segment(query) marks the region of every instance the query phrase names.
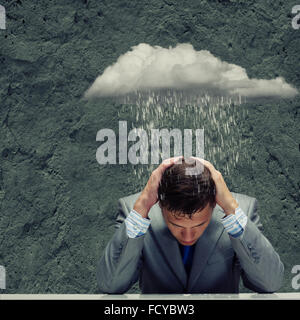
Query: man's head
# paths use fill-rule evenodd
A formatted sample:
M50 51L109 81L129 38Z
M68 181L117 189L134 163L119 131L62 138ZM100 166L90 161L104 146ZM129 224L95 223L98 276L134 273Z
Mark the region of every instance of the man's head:
M162 210L165 221L170 231L179 242L184 245L193 245L203 233L210 221L213 210L216 204L215 197L215 184L208 169L201 164L201 168L204 168L199 172L196 170L190 174L192 168L197 169L196 162L192 163L183 160L179 163L177 163L166 169L162 177L158 190L158 194L159 204Z

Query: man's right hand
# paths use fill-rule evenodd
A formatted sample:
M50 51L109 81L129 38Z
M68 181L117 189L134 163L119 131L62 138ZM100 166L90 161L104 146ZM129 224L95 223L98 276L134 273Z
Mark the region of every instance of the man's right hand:
M163 174L166 169L171 166L175 163L183 158L182 156L178 156L173 158L165 159L152 173L145 187L136 201L134 205L133 209L140 214L143 218L147 218L149 212L151 208L158 200L158 188Z

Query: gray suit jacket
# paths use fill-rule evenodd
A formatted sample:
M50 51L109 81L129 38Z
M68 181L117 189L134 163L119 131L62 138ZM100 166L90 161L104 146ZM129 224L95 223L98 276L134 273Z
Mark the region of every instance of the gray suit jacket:
M264 293L277 291L281 287L284 271L284 265L270 243L263 235L260 230L261 226L257 212L257 199L245 195L236 193L232 193L242 209L248 217L246 228L240 238L234 238L228 235L220 220L224 215L222 210L217 204L214 209L210 223L196 244L190 276L188 278L183 264L178 242L173 236L167 227L158 204L154 205L148 213L152 223L145 235L137 238L131 238L127 236L124 220L132 208L140 193L119 199L119 210L117 218L117 229L114 235L107 245L97 267L97 278L100 292L119 294L125 293L139 279L140 290L145 294L149 293L238 293L240 276L241 276L246 287L256 292Z

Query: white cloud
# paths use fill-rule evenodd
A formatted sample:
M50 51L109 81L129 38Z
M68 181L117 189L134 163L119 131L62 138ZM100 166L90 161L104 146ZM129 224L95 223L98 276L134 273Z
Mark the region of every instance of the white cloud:
M293 97L299 92L290 85L281 76L271 80L261 79L249 79L245 69L237 65L225 62L216 57L206 50L196 51L191 44L179 44L174 48L163 48L159 46L152 46L142 43L131 48L132 50L119 57L116 63L106 68L101 76L100 74L85 94L86 98L124 95L131 92L152 89L195 89L201 91L207 91L229 95L240 95L246 97L283 97L288 98Z

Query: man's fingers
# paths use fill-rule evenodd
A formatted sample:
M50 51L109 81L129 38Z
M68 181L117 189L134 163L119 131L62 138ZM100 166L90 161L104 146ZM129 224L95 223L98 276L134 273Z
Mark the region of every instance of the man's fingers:
M215 167L208 161L201 158L194 157L190 157L201 162L211 171L212 174L214 170L215 171L216 171Z
M176 163L181 163L183 159L183 156L176 156L178 157L174 157L163 160L163 162L157 167L156 172L161 176L166 169ZM219 173L212 164L208 161L201 158L193 157L189 157L196 161L200 161L202 165L206 166L210 171L213 177L219 174Z
M201 158L194 157L190 157L196 161L198 161L207 167L210 168L212 167L211 163L210 163L207 161Z
M177 157L170 158L163 160L163 161L153 172L155 177L160 181L161 178L165 170L169 167L176 163L181 163L183 156L179 156Z
M176 157L170 158L163 160L163 161L159 167L157 168L161 168L163 171L167 168L176 163L181 163L183 158L183 156L178 156Z
M176 156L178 157L174 157L163 160L162 164L166 166L168 166L177 162L180 163L183 158L183 156Z

